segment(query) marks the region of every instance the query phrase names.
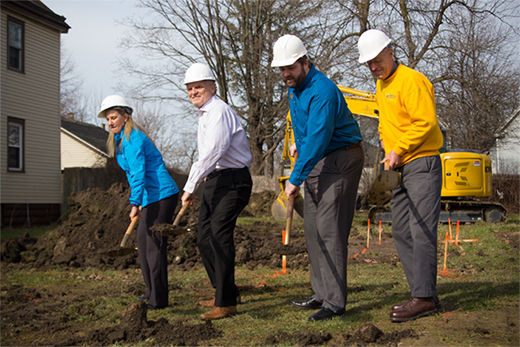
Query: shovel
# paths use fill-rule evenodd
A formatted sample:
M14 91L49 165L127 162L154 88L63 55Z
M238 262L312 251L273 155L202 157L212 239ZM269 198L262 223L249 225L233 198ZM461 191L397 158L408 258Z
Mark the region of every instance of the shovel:
M120 248L103 252L101 252L101 254L110 256L111 257L116 257L125 256L135 252L136 250L135 248L129 247L125 247L128 239L134 228L139 218L137 214L136 216L134 216L131 222L126 231L120 244Z
M284 246L289 244L289 237L292 226L293 213L294 207L294 197L290 197L289 199L288 197L287 212L286 219L285 236L283 242Z
M174 220L173 224L164 224L166 223L154 225L150 230L155 233L157 233L162 236L176 236L180 235L189 231L189 229L182 228L178 227L182 216L183 216L189 205L189 203L185 203L180 210Z

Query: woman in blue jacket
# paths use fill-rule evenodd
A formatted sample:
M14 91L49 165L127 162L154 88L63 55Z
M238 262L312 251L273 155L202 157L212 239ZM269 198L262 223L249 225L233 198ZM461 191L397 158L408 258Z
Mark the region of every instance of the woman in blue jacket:
M110 133L107 143L108 153L112 156L116 156L119 166L125 171L131 190L130 201L131 209L130 216L131 220L139 214L139 206L141 206L141 217L137 230L137 242L140 266L147 289L146 294L137 298L141 300L148 300L148 309L157 309L166 307L168 303L167 254L167 238L150 232L151 226L162 223L171 223L178 198L178 187L167 171L161 154L145 133L136 125L131 116L133 110L121 95L110 95L103 100L98 116L106 118Z

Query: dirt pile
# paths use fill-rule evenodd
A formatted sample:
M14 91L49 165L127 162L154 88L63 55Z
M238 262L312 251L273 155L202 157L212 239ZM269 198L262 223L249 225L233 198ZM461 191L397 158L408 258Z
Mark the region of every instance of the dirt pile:
M161 318L156 321L148 321L146 304L143 301L132 305L120 314L121 318L121 322L118 326L99 329L91 332L87 338L83 340L76 338L72 340L66 341L65 345L74 345L86 343L97 343L101 345L105 345L114 344L119 342L134 343L145 341L153 337L154 344L158 345L189 346L198 345L200 341L206 340L220 336L221 332L215 329L210 321L204 323L192 325L184 325L181 321L176 321L171 325L166 318Z
M297 346L324 345L334 338L333 345L363 346L370 345L398 346L399 342L405 338L416 338L419 336L411 329L405 329L401 331L397 331L385 333L371 323L366 323L361 326L352 332L348 332L338 337L334 337L327 333L310 333L307 331L302 331L292 334L281 332L267 337L263 344L269 345L288 344L297 341Z
M35 267L62 265L74 267L93 267L103 269L123 269L138 266L135 238L136 232L132 233L126 245L127 249L121 249L120 244L129 223L129 187L119 183L111 186L108 190L90 189L72 195L69 202L70 212L67 218L56 228L37 240L25 235L16 240L2 241L2 261L30 263ZM260 265L276 268L281 268L281 254L287 255L287 268L308 270L309 265L305 239L301 227L294 226L290 238L290 245L282 246L282 230L285 224L267 219L255 219L254 223L237 226L235 233L236 263L253 269ZM189 231L180 235L168 237L168 262L184 271L202 263L196 244L197 223L200 200L196 199L194 205L189 207L182 218L179 227ZM382 246L378 246L377 253L362 254L366 238L365 232L356 229L360 226L353 225L349 242L349 262L362 263L396 263L398 259L392 242L386 238ZM245 208L241 216L269 217L271 205L276 195L270 192L252 193L249 205ZM181 209L178 204L175 214Z
M75 267L90 266L100 268L112 268L121 269L138 266L137 252L128 252L124 255L115 256L118 252L123 235L129 224L129 206L128 201L130 190L124 184L114 184L108 190L90 189L72 195L69 202L70 210L69 216L55 229L46 234L38 240L31 238L27 234L16 240L9 240L2 243L2 261L31 263L37 267L49 265L65 265ZM274 223L264 222L237 227L235 235L237 264L245 264L250 268L262 265L277 267L281 265L280 254L295 255L289 258L288 267L306 267L308 262L302 233L293 233L290 246L284 248L281 241L281 225ZM180 226L191 231L175 237L170 237L168 241L168 260L183 269L188 269L199 263L200 259L196 244L196 234L199 203L197 199L195 204L189 207L182 219ZM253 193L249 204L243 211L243 216L269 216L271 204L275 196L274 192ZM126 244L135 248L135 230Z

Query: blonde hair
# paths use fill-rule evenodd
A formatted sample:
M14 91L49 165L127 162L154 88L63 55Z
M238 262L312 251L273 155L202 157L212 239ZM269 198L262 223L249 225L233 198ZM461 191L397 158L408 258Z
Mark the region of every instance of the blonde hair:
M125 128L123 134L122 139L117 149L116 146L116 142L114 137L114 133L110 132L109 136L106 143L108 153L110 157L115 157L117 150L121 151L121 146L125 136L129 142L130 140L130 134L133 129L140 130L142 131L140 127L135 123L131 115L132 114L127 113L124 108L120 107L114 107L113 109L117 111L121 116L126 116L127 118L125 124Z

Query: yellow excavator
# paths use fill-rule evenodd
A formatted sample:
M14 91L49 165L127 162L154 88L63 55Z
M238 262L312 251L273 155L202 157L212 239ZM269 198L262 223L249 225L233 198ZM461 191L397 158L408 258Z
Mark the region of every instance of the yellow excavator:
M480 152L469 150L447 151L442 150L441 157L443 176L441 195L441 209L440 222L445 223L449 221L471 222L482 221L496 223L505 220L507 212L504 206L499 203L482 199L492 196L492 180L491 161L488 155ZM391 190L399 184L400 178L398 172L385 170L380 162L382 154L380 150L368 187L360 197L359 206L369 209L369 218L375 221L391 222L391 213L388 204L392 196ZM290 113L288 113L282 155L283 163L289 164L284 167L286 175L278 178L280 186L280 192L272 205L271 211L274 218L284 219L286 215L287 199L284 192L285 184L294 165L295 159L289 156L289 148L294 142ZM348 87L337 86L343 93L349 108L353 114L374 118L379 116L374 93L356 90ZM294 209L297 213L296 218L303 217L303 199L300 195L294 202Z

